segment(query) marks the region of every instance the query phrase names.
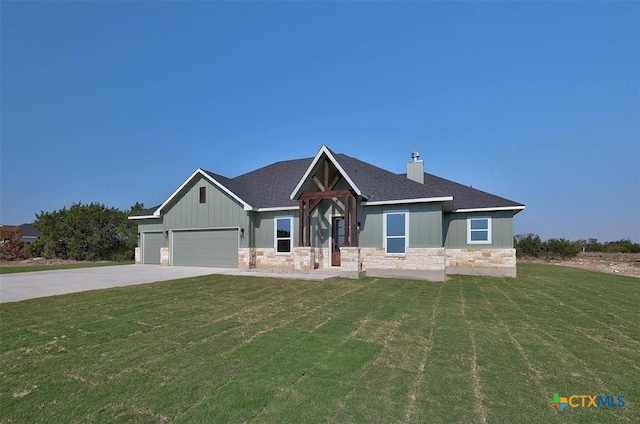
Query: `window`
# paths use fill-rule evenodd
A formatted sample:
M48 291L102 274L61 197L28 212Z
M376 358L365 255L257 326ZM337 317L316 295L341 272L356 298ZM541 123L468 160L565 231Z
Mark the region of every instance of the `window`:
M491 244L491 218L469 218L467 221L467 244Z
M199 190L199 203L206 203L206 187L200 187Z
M393 212L391 213L384 213L384 236L385 254L405 254L408 244L408 212Z
M292 218L289 217L285 218L275 218L275 243L276 253L290 253L292 244Z

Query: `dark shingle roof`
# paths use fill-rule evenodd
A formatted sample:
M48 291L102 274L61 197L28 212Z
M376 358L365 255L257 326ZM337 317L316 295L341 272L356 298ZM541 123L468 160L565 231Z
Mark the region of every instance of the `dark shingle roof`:
M137 213L132 215L133 216L150 216L162 205L157 205L157 206L150 208L144 209Z
M425 173L424 185L410 179L404 174L396 174L347 155L330 152L369 202L445 197L454 196L454 209L490 208L499 207L519 207L523 205L519 203L439 177ZM233 178L229 178L209 171L205 172L245 202L255 208L272 208L297 206L297 201L290 199L290 195L312 162L314 158L303 158L292 160L277 162ZM139 212L136 216L151 215L161 205Z
M391 172L343 154L334 154L336 159L353 181L368 198L367 201L385 201L411 199L440 197L451 196L451 193L438 187L432 187L428 185L424 185L409 179L405 176Z
M297 206L297 202L289 199L291 193L314 158L298 159L278 162L250 172L231 179L219 179L212 173L205 171L253 207L262 208Z
M494 195L477 189L454 182L431 174L424 173L424 184L446 192L454 197L454 209L468 209L483 208L506 207L520 207L524 206L523 204ZM407 174L400 174L405 177Z
M38 237L40 233L38 229L36 228L35 227L34 223L26 223L18 226L22 237Z

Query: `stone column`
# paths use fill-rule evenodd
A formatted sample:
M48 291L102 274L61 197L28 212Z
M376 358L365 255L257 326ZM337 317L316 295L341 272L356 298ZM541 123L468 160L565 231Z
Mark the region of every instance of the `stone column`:
M340 270L343 276L349 278L358 278L362 277L366 274L362 269L362 264L360 254L360 247L341 247L340 250Z
M315 254L314 248L308 247L297 247L293 249L294 257L294 269L304 271L309 271L314 269Z
M160 259L160 264L165 266L169 265L169 248L167 247L162 247L160 251L161 256Z

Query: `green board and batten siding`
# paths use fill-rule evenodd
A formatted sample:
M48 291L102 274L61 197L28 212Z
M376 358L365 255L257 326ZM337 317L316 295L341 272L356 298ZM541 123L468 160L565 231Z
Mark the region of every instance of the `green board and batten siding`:
M293 218L292 223L292 236L293 240L292 247L298 246L298 236L299 214L298 210L282 210L284 211L266 212L254 213L253 224L253 235L255 242L255 247L260 248L274 248L274 232L275 218L288 217Z
M174 201L164 207L163 218L138 220L139 232L207 228L226 228L233 227L249 229L250 217L241 204L203 177L199 177L184 188L181 194L177 195ZM199 203L199 187L206 187L206 203ZM240 247L248 247L248 236L240 241Z
M473 248L477 249L488 248L513 248L513 211L497 211L493 212L457 213L444 214L445 248ZM492 218L492 243L488 244L467 244L467 218L480 218L488 217Z
M175 265L198 266L238 267L238 247L249 247L249 237L240 237L239 229L245 229L246 234L249 230L251 221L248 212L244 210L243 205L206 179L201 176L185 186L172 202L163 208L163 217L155 219L146 219L138 221L138 230L141 234L143 251L145 249L143 240L152 234L154 252L143 252L143 259L145 263L160 263L160 247L170 247L170 264ZM200 187L206 187L206 202L200 203ZM145 261L145 253L151 258L153 262ZM164 237L164 231L170 231L169 237ZM159 240L157 234L161 236Z
M390 206L358 206L358 219L362 227L359 237L361 247L381 247L383 236L383 213L396 210L409 212L410 235L409 239L410 247L442 247L442 210L440 204L417 204ZM253 220L254 224L255 246L259 248L269 248L274 247L274 218L279 217L293 217L293 246L297 246L298 238L298 210L289 210L289 211L256 213ZM312 242L314 247L329 247L331 218L336 215L340 216L345 213L329 200L324 200L314 212L311 218L314 238Z
M421 203L417 204L397 205L364 206L358 209L358 219L361 223L360 242L360 247L381 247L383 244L383 218L385 212L402 211L409 211L409 247L442 247L442 206L438 203Z

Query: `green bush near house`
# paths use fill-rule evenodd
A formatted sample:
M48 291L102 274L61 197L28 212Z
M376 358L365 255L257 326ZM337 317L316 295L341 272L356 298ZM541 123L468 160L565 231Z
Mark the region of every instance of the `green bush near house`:
M335 280L322 283L251 277L211 276L81 293L2 304L0 311L0 364L2 387L0 394L0 422L248 422L263 423L342 422L446 423L455 422L607 423L635 421L640 414L639 366L640 360L640 280L541 264L520 264L517 278L455 276L443 284L390 279ZM561 413L549 404L554 395L623 395L627 405L621 408L565 408Z

